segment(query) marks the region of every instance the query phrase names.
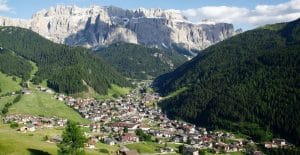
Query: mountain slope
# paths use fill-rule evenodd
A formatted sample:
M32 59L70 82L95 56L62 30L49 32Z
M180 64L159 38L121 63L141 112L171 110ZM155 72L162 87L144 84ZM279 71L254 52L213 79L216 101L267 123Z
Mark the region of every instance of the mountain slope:
M35 83L39 83L43 80L47 80L48 86L58 92L63 92L68 94L72 94L88 90L84 82L85 82L96 90L99 94L105 94L112 83L121 86L130 86L129 82L108 65L106 63L103 59L87 49L78 47L71 47L59 44L53 43L50 41L29 30L13 27L0 27L0 44L4 49L8 49L15 52L15 54L36 63L39 69L33 80Z
M108 62L114 66L117 70L125 76L136 79L147 79L152 77L156 77L164 73L168 72L182 64L188 60L184 56L180 55L176 52L170 51L165 51L155 48L149 48L138 45L125 43L117 43L105 48L104 48L96 52L99 54Z
M220 23L193 24L186 19L183 15L178 12L173 10L147 9L128 10L111 6L106 7L98 6L93 6L89 8L81 8L74 6L57 5L46 10L42 10L33 15L32 19L27 20L13 19L4 17L0 17L0 26L17 26L30 29L51 40L57 43L64 43L70 45L78 45L88 47L101 47L120 41L125 42L139 44L151 47L156 47L172 49L174 47L180 47L187 50L194 49L200 50L234 35L235 34L234 29L232 24Z
M8 75L15 76L22 78L24 80L28 80L30 77L30 73L33 68L29 62L23 58L16 55L11 51L8 50L1 47L0 51L0 71ZM1 46L1 43L0 45Z
M12 92L16 92L21 90L21 86L19 85L20 79L16 78L14 78L5 74L4 75L1 71L0 73L0 96L4 96ZM0 104L5 104L6 102L5 103L1 101L1 98L0 100ZM2 109L0 105L0 110Z
M300 78L300 41L299 37L300 29L300 19L295 21L281 25L270 25L266 27L246 32L231 38L207 49L200 55L176 69L175 71L161 76L155 80L154 84L157 90L165 96L172 93L185 88L185 90L175 96L162 101L161 106L170 116L187 120L195 123L199 125L203 125L214 128L223 128L241 132L250 135L260 142L270 138L270 130L277 136L287 138L296 144L300 144L300 106L299 102L300 88L299 82Z

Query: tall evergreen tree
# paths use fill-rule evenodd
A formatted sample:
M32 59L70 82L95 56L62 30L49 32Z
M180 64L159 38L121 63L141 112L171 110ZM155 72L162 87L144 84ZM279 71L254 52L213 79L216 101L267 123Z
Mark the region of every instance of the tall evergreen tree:
M67 154L75 155L84 154L84 149L83 151L84 144L87 140L84 135L77 123L70 121L68 121L65 130L62 135L63 140L62 141L58 146L59 150L58 149L58 154L64 155Z

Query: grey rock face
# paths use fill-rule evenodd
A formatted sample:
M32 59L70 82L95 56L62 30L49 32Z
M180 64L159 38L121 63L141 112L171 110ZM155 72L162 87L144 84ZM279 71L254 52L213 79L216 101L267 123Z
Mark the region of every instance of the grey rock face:
M51 7L50 9L37 12L30 20L12 19L4 17L0 17L0 26L17 26L30 29L51 40L58 43L64 43L70 45L78 45L91 48L95 48L108 45L112 43L122 41L131 43L140 44L152 47L167 48L173 48L174 45L188 50L193 49L200 50L234 35L235 32L232 24L223 23L205 24L193 24L187 21L186 17L185 17L175 10L148 9L126 10L115 7L107 7L93 6L89 8L81 8L74 6L65 6L61 6Z

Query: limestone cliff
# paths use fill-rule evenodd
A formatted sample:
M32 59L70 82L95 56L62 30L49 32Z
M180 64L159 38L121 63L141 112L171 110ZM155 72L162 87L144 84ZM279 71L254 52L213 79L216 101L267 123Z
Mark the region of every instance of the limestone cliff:
M235 32L232 24L222 23L194 24L188 21L179 11L173 10L149 9L142 8L134 10L127 10L115 7L109 7L93 6L89 8L81 8L74 6L57 5L46 10L42 10L33 15L32 19L28 20L16 19L12 19L4 17L0 17L0 26L17 26L30 29L51 40L58 43L64 43L70 45L78 45L95 48L111 44L112 43L122 41L132 43L140 44L152 47L167 48L173 48L174 46L186 49L193 49L200 50L234 35Z

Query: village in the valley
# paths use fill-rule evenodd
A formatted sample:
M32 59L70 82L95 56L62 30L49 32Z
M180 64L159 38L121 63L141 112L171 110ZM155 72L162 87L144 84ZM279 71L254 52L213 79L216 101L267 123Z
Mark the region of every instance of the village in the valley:
M113 146L118 146L119 150L114 154L120 154L131 155L140 154L139 150L132 150L126 147L126 144L141 143L148 141L160 144L163 146L156 150L157 154L166 154L179 153L187 155L198 155L200 150L211 150L215 153L221 153L244 152L248 151L247 147L255 144L250 138L242 138L231 133L223 131L210 131L205 128L201 127L182 121L169 119L161 110L157 105L158 101L162 99L158 94L150 90L150 82L140 82L138 87L125 96L114 99L108 99L100 101L93 98L75 98L61 94L53 96L58 100L63 101L70 107L81 114L81 116L89 120L91 123L79 124L85 129L85 135L89 139L85 146L89 149L95 149L96 143L102 143ZM68 120L56 117L48 118L41 116L35 116L15 114L11 114L3 118L4 123L9 123L14 122L20 125L19 132L34 132L38 129L43 128L55 128L64 127ZM289 147L289 144L283 139L273 139L273 141L263 144L267 148L272 148ZM63 140L59 134L48 139L48 143L58 143ZM49 89L38 87L37 89L46 93L54 93ZM251 154L263 154L260 151L252 150ZM23 94L30 93L29 91L22 91Z

